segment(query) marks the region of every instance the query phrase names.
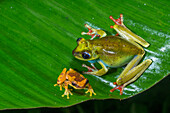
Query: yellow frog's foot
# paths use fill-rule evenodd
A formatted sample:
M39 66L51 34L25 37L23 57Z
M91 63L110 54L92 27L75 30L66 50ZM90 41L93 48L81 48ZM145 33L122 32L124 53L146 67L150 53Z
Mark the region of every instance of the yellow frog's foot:
M55 86L59 85L60 89L61 92L63 84L54 84L54 86Z
M116 82L112 83L116 85L117 86L109 91L112 92L116 90L116 89L120 90L120 95L124 94L123 93L124 87L124 85L117 85L117 83Z
M63 98L66 94L68 100L69 98L69 94L72 95L73 95L70 90L66 89L68 90L65 90L64 94L62 96Z
M59 84L54 84L54 86L57 86Z
M93 89L87 89L89 90L84 93L90 93L90 97L91 97L93 93L95 96L96 94Z
M92 41L95 37L99 37L102 36L98 34L99 30L100 32L103 31L99 29L95 29L90 26L87 24L85 24L85 27L88 28L89 31L86 33L87 32L82 32L81 35L90 35L91 37L90 41L91 39Z
M91 63L90 63L92 67L85 65L87 64L82 64L82 67L84 67L88 69L88 71L86 72L82 72L85 74L97 71L99 70L93 65L95 64Z

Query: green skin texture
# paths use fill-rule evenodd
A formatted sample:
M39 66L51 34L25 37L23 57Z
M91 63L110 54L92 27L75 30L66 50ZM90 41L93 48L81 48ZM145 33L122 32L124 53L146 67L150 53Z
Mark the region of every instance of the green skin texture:
M101 60L106 66L115 68L120 67L130 62L134 57L135 56L139 54L143 54L144 52L144 50L140 48L139 48L128 41L124 39L119 36L107 36L102 38L93 40L85 40L83 41L87 43L78 43L78 46L75 48L74 53L76 53L75 57L78 59L86 61L97 60ZM87 59L85 59L82 57L82 53L85 52L85 51L91 54L91 58Z
M126 64L132 60L134 56L138 55L139 54L143 53L143 49L137 47L129 42L118 36L108 36L106 37L94 40L87 40L89 43L89 49L90 51L98 56L98 59L102 60L106 66L115 68L120 67ZM95 49L96 48L98 49Z

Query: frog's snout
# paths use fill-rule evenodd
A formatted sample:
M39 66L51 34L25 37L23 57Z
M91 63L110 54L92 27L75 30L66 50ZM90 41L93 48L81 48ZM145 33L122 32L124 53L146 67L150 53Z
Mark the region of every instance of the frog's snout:
M75 50L75 48L72 52L72 53L74 57Z
M75 48L72 52L73 56L75 56L79 53L75 52L76 49Z
M75 48L72 52L73 56L77 58L78 58L82 57L80 56L80 52L76 52L76 50Z
M78 56L80 54L78 52L74 52L73 54L72 52L73 56Z

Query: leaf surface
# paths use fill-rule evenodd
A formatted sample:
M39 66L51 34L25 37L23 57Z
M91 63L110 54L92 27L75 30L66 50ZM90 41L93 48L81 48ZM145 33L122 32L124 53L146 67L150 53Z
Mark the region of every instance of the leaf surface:
M168 75L169 71L170 39L169 31L170 31L169 11L168 5L169 1L164 1L158 0L153 2L150 0L141 0L143 1L134 0L120 1L116 0L100 1L90 0L82 1L78 0L72 1L46 0L2 0L0 3L0 109L8 109L42 107L64 107L69 106L91 99L123 99L131 97L142 92L151 87ZM70 96L69 100L60 96L65 92L59 90L59 87L53 87L57 79L63 68L72 68L80 72L86 70L80 66L85 62L75 59L72 54L72 50L77 46L76 42L77 38L82 37L80 33L88 30L83 26L86 22L94 27L103 29L109 33L117 33L110 28L110 26L115 24L108 18L111 14L114 18L118 18L121 12L124 16L124 24L135 33L142 37L151 44L149 48L145 49L146 54L142 60L148 59L152 59L153 61L152 65L148 68L138 80L126 87L122 96L120 96L118 90L112 93L108 92L114 87L113 82L115 82L120 73L122 72L123 68L111 69L109 71L105 76L100 77L88 75L83 75L90 80L89 81L97 95L89 98L89 94L85 94L85 90L73 90L73 96ZM87 39L91 37L83 36Z

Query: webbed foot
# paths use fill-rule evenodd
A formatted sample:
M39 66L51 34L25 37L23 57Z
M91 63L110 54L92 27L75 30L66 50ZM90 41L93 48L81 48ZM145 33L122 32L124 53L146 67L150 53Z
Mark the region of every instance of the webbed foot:
M110 92L112 92L116 90L116 89L120 90L120 95L124 94L123 93L124 87L124 85L117 85L117 83L116 82L112 83L117 86L110 90Z
M98 62L102 67L102 69L98 70L94 65L93 63L90 63L92 67L90 67L84 64L82 66L87 68L89 70L87 72L83 72L84 74L88 74L93 75L101 76L107 73L108 69L101 61L98 61Z
M109 18L117 25L124 26L123 21L123 14L120 14L120 17L118 19L114 19L111 15ZM110 26L110 28L113 28L115 26Z
M103 30L99 29L95 29L90 26L87 24L85 24L85 27L88 28L89 31L86 33L87 32L82 32L81 35L90 35L91 37L90 41L91 40L92 40L96 37L101 37L99 38L106 36L106 34Z
M93 93L95 96L96 94L93 89L87 89L89 90L84 93L90 93L90 97L91 97Z
M94 65L92 62L91 65L92 67L85 65L87 64L82 64L82 67L84 67L88 69L88 71L86 72L83 71L82 73L84 74L95 75L97 75L95 74L99 71L98 70Z
M126 28L126 27L123 23L123 14L120 14L120 17L117 19L115 19L111 16L109 17L115 24ZM115 26L111 26L109 27L113 29L114 27ZM119 34L118 33L114 36L118 36Z
M63 98L66 94L67 98L68 100L69 98L69 94L72 95L73 95L69 89L66 89L63 95L62 96Z
M63 84L54 84L54 86L55 86L59 85L60 89L61 92L62 90Z
M98 71L98 70L93 63L90 63L92 67L85 65L87 64L82 64L82 67L84 67L88 69L87 73L88 72L91 72ZM85 73L85 72L84 71L84 73Z

